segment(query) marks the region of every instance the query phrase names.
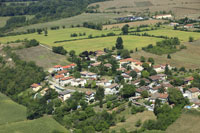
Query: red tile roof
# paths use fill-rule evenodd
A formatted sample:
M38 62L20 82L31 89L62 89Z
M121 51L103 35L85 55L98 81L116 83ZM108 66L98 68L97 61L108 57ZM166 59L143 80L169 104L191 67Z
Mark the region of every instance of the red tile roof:
M128 58L120 60L120 62L140 62L137 60L135 60L131 58Z
M193 93L198 92L199 92L199 89L197 88L190 88L189 91Z
M53 77L56 79L64 78L64 75L57 75Z
M62 66L60 65L55 65L54 68L60 68Z
M68 80L74 78L71 76L67 77L60 79L63 81Z
M39 84L34 83L31 85L32 88L36 88L40 86Z
M168 98L168 94L166 93L159 93L159 98L163 98L164 99Z
M59 71L58 74L64 74L69 72L66 70L61 70L63 71Z
M195 79L191 76L192 77L187 77L183 80L186 81L191 81Z
M86 91L85 94L89 96L94 92L88 91Z

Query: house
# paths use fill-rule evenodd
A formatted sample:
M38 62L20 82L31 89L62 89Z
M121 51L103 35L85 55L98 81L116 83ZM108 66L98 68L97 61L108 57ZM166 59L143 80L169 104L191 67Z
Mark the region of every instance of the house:
M117 83L113 83L115 84L111 84L110 86L105 87L105 93L104 91L105 95L113 94L117 94L119 91L118 92L119 85Z
M149 92L152 94L154 94L158 92L158 88L159 89L163 87L160 85L153 87L149 89Z
M131 66L132 69L136 69L135 68L141 71L143 70L142 63L143 65L143 63L137 60L135 60L131 58L125 58L127 59L123 59L119 61L120 63L120 68L124 66L122 65L127 65Z
M167 76L166 74L159 74L151 76L148 78L155 82L159 81L163 81L166 80Z
M145 92L145 89L138 88L137 90L136 88L135 96L141 96L141 94L144 90Z
M122 67L120 68L118 68L117 71L125 72L126 70L126 68Z
M95 99L95 93L90 91L86 91L85 93L86 101L88 102L96 100Z
M188 29L189 28L193 28L194 27L193 24L188 24L183 27Z
M161 100L162 103L166 103L168 100L168 96L170 96L166 93L154 93L150 98L149 100L151 100L149 101L155 103L156 98L157 99Z
M104 79L105 80L97 81L96 80L96 85L99 86L104 86L102 87L110 86L112 82L112 80L108 80Z
M69 74L70 74L68 70L61 70L63 71L58 71L57 74L60 75L69 76Z
M153 66L154 70L158 73L161 73L165 71L165 65L155 65Z
M38 84L34 83L31 85L32 90L36 92L42 88L43 87Z
M111 68L112 66L112 64L108 63L107 63L103 65L105 66L103 67Z
M184 80L184 83L188 85L191 85L191 83L194 79L191 75L190 77L186 77Z
M132 77L126 74L125 74L120 75L124 78L125 82L131 81L132 79Z
M96 52L95 50L96 57L101 56L107 54L105 52L101 50L97 50Z
M59 82L61 86L64 86L70 84L71 82L74 78L72 76L66 77L65 77L59 80L61 81Z
M77 79L75 79L71 80L71 86L79 87L77 86L81 87L84 87L87 82L85 79L79 78Z
M197 88L191 88L187 90L186 89L184 96L185 97L186 97L191 100L191 99L195 99L198 98L199 94L200 96L200 90Z
M112 57L113 57L117 60L121 60L121 56L112 55Z
M153 18L158 19L163 19L172 18L172 15L170 14L163 14L159 15L153 16Z
M82 78L93 78L95 79L99 76L95 73L85 71L81 72L80 73Z
M168 82L164 82L160 85L166 90L170 88L174 88L175 87Z
M54 67L54 71L57 71L55 72L63 70L62 66L60 65L55 65Z
M178 23L171 22L170 25L171 26L178 26L180 24Z
M73 68L77 65L73 63L65 66L62 66L62 69L65 70L73 69Z
M138 86L140 84L141 80L145 81L145 84L149 84L151 82L149 80L145 78L140 78L142 79L138 79L136 80L131 82L132 85Z
M55 82L59 83L60 81L60 79L64 78L64 75L55 75L53 79Z
M69 90L65 90L65 91L58 92L59 98L63 101L64 101L70 98L71 96L71 92Z
M94 62L96 63L92 63L91 66L94 67L100 66L101 62Z
M50 88L44 88L44 89L40 91L41 96L44 96L46 94L49 89Z

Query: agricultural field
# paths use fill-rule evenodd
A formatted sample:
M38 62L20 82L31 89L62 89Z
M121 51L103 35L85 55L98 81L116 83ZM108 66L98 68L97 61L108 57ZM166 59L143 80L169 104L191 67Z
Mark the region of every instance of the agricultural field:
M6 21L10 18L8 17L0 17L0 28L5 26L6 25Z
M91 4L90 6L93 6L98 4L100 7L100 11L105 12L117 12L129 14L140 15L149 15L149 11L151 13L153 13L157 11L172 11L176 17L177 18L181 17L185 17L198 18L200 12L199 5L200 7L200 3L199 0L189 0L191 1L183 0L167 0L163 1L159 0L147 0L143 1L139 0L114 0L112 1L108 1Z
M13 123L2 125L0 125L0 132L3 133L50 133L54 132L65 133L69 133L69 131L67 130L52 118L49 116L45 116L43 117L38 119L32 120L27 120Z
M85 22L102 23L109 22L107 21L115 22L114 18L116 18L124 16L124 14L108 13L84 13L73 17L60 19L58 20L48 22L44 23L35 24L18 28L14 29L13 32L18 32L27 31L27 29L44 28L50 28L56 26L64 26L69 28L70 27L73 25L75 26L79 24L80 25L81 25Z
M148 31L145 32L151 35L155 35L158 36L162 35L163 36L174 37L178 37L182 42L186 42L188 41L190 36L194 38L194 40L200 39L200 33L194 32L190 32L182 31L174 30L167 28L162 28L158 30Z
M146 120L152 119L156 119L156 118L153 112L151 111L145 111L141 113L138 113L134 115L131 114L130 109L129 107L128 109L127 109L121 113L120 112L120 116L125 116L126 120L125 122L121 122L116 124L117 125L110 128L111 132L113 130L115 130L119 132L121 128L125 128L128 131L132 131L138 128L135 126L136 122L140 119L142 122L142 123Z
M166 133L183 133L187 131L187 133L196 133L200 131L200 115L199 111L197 114L197 112L191 113L184 112L174 123L167 128Z
M28 39L35 39L42 43L52 46L56 44L53 43L56 41L71 40L84 38L88 38L89 35L96 36L101 36L102 34L106 34L112 32L118 34L122 31L103 30L102 31L98 30L95 30L87 28L80 27L78 28L68 28L62 29L62 28L58 30L48 30L48 36L44 36L44 34L40 34L36 33L28 34L19 35L15 36L11 36L0 38L0 42L3 43L5 43L9 41L21 40ZM80 32L82 34L85 33L87 34L85 36L71 37L70 35L72 34L75 33L79 35Z
M182 50L175 53L171 54L171 59L167 59L167 55L157 55L149 53L146 52L141 50L141 51L133 53L131 56L136 59L140 59L141 56L143 56L147 58L152 57L156 62L156 64L163 64L168 63L172 66L179 67L179 68L183 66L184 67L190 69L194 69L199 68L200 64L200 45L200 40L197 40L197 41L190 43L184 43L185 46L187 46L187 49Z
M56 46L63 46L67 51L71 50L75 50L78 54L79 53L86 50L103 50L105 48L112 48L113 45L114 47L116 42L117 36L112 36L114 37L107 37L91 39L86 39L82 40L72 41L68 42L60 43ZM154 44L158 41L159 41L163 40L159 38L145 37L143 37L128 35L124 36L121 36L123 40L123 44L126 49L131 50L135 50L135 48L141 49L139 48L146 46L150 44Z
M16 54L20 56L20 58L26 61L34 61L37 65L42 67L45 68L53 68L51 67L58 64L62 65L66 65L70 63L67 61L67 57L65 56L53 53L50 49L49 51L48 49L41 46L36 46L38 47L34 47L22 49L16 51Z
M9 98L1 93L0 94L0 125L9 123L13 122L22 121L26 119L26 109L25 107L18 104L14 102Z

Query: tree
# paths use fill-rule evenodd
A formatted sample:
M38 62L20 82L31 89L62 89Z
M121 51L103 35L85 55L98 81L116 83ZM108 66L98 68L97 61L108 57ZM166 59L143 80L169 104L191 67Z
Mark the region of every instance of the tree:
M153 66L155 62L153 58L149 57L151 58L148 58L148 62L150 62Z
M99 88L98 87L95 95L95 99L98 100L99 100L99 105L102 109L103 105L104 92L104 88L100 87Z
M42 30L43 29L37 29L38 34L41 34Z
M128 50L126 49L124 49L120 51L120 56L125 59L125 58L129 58L130 56L130 54Z
M189 38L189 42L193 42L194 40L194 38L190 36Z
M49 35L48 34L47 28L44 32L45 36Z
M123 26L122 29L123 34L126 35L128 34L129 25L127 24Z
M121 97L128 98L135 95L136 88L135 87L135 86L127 84L126 83L120 91L120 94L123 96Z
M165 91L164 87L160 87L159 89L158 87L158 92L160 93L164 93Z
M78 71L76 71L73 76L76 78L80 78L81 76L80 72Z
M144 56L141 56L140 59L141 62L145 62L145 60L146 60Z
M65 55L67 54L67 51L61 46L57 46L59 47L53 47L52 50L54 53Z
M72 49L69 53L69 54L72 58L75 54L75 51L73 50Z
M171 59L171 55L169 53L167 56L168 59Z
M142 91L141 96L144 98L148 98L149 95L147 90L143 90L145 91Z
M147 78L148 78L150 74L149 73L149 72L145 70L143 71L142 72L142 77Z
M132 70L129 75L133 78L137 78L137 73L133 70Z
M121 37L118 37L116 41L116 48L119 49L123 49L124 48L123 43L123 41Z
M135 126L137 127L140 127L142 123L140 119L136 122Z

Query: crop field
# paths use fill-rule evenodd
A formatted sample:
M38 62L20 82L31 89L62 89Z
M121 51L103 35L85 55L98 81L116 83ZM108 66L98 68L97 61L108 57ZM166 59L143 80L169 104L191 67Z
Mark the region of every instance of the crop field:
M14 122L21 121L26 119L26 109L25 107L18 104L14 102L9 98L1 93L0 94L0 125L5 124L12 122ZM1 129L0 131L1 133Z
M44 117L38 119L32 120L27 120L13 123L2 125L0 125L0 132L3 133L50 133L54 132L65 133L70 133L65 128L58 123L52 118L48 116L44 116Z
M123 14L109 13L84 13L73 17L67 18L65 18L49 22L36 24L31 25L18 28L17 28L12 32L17 32L26 31L27 29L48 28L55 26L64 26L69 28L72 25L76 26L77 24L81 25L85 22L102 23L104 23L110 21L112 22L116 20L113 19L116 18L124 16Z
M102 34L106 34L112 32L116 32L114 33L118 34L122 31L103 30L102 31L98 30L95 30L87 28L79 27L81 28L68 28L56 30L48 30L48 36L44 36L44 34L32 33L34 34L26 34L14 36L11 36L0 38L0 42L5 43L9 41L14 41L20 39L18 40L31 39L35 39L42 43L52 46L53 46L55 41L70 40L84 38L88 38L89 35L96 36L101 36ZM71 37L70 35L72 34L75 33L79 35L80 32L81 34L86 33L86 35L85 36Z
M191 32L181 31L169 29L164 28L162 29L150 31L147 31L145 32L151 35L154 35L158 36L162 35L163 36L174 37L178 37L181 41L186 42L188 41L190 36L194 38L194 40L200 39L200 33L195 32Z
M197 40L197 41L190 43L186 43L183 45L187 46L187 49L182 50L175 53L171 54L171 59L167 59L167 55L157 55L145 52L141 50L141 51L133 53L131 56L136 59L140 59L141 56L143 56L147 58L151 57L154 58L156 64L163 64L167 63L171 65L172 66L179 67L179 68L183 66L184 67L190 69L194 69L199 68L200 64L200 40Z
M97 3L100 7L100 11L105 12L115 12L126 13L127 15L132 13L136 15L139 14L144 14L148 15L147 11L153 13L157 11L172 11L175 15L177 17L185 17L185 16L197 18L199 16L200 10L199 8L200 4L199 0L189 0L191 1L183 0L143 0L145 1L137 0L111 0L113 1L108 1L91 4L93 5L97 5Z
M71 50L75 50L78 54L79 53L86 50L92 51L95 50L103 50L105 48L112 48L113 45L114 47L116 42L117 36L112 36L114 37L106 37L100 38L88 39L73 41L68 42L60 43L56 46L63 46L67 51ZM159 38L146 37L142 37L129 35L127 36L121 36L123 40L123 46L129 50L135 50L135 48L141 49L140 48L148 45L149 44L154 44L158 41L159 41L163 40Z
M173 133L171 132L176 133L198 133L200 130L200 116L199 112L197 113L186 113L188 112L184 113L180 116L180 118L178 119L171 125L167 128L166 133Z

